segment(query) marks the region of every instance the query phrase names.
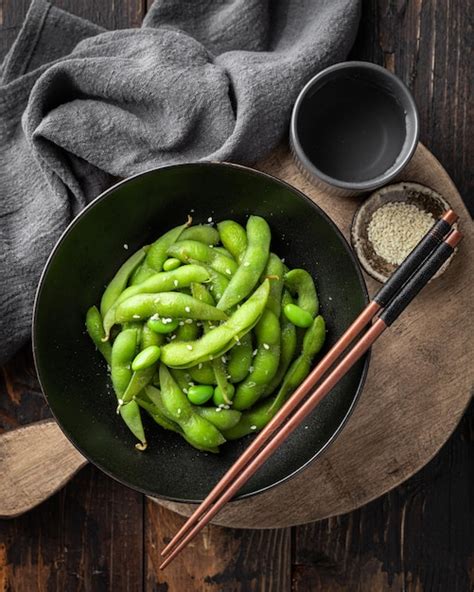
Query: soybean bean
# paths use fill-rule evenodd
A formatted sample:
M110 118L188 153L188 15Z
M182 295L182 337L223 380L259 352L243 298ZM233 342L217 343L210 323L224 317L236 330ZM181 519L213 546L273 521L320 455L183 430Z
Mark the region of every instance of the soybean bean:
M221 431L230 429L237 425L241 416L241 412L231 409L226 409L211 407L205 407L201 406L195 408L195 411L202 417L206 419Z
M151 345L144 349L133 359L132 364L132 370L135 371L142 370L154 365L158 361L161 352L159 347L155 345Z
M181 266L181 263L178 259L174 258L168 258L163 264L163 270L166 271L171 271L176 269Z
M214 387L211 385L194 385L189 387L187 395L189 400L192 404L198 405L202 405L211 399L214 393Z

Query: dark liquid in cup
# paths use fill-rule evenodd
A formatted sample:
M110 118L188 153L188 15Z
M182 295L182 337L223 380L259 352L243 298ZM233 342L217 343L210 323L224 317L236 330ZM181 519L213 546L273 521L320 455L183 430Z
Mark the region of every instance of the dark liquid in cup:
M401 152L406 136L406 123L404 109L390 92L371 82L352 75L328 81L322 86L309 92L302 105L298 127L298 133L303 150L311 161L320 171L337 180L348 182L361 182L373 179L381 175L393 166Z

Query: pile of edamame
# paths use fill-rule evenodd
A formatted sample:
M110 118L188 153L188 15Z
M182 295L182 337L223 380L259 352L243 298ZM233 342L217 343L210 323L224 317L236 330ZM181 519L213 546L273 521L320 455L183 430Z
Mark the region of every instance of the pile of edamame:
M191 221L170 230L151 244L134 253L119 269L106 288L99 307L93 306L87 311L86 324L87 332L109 366L111 379L117 398L117 411L137 440L136 448L143 451L147 445L141 412L145 411L161 427L178 433L190 444L201 451L217 452L222 443L262 430L308 373L315 356L323 346L326 330L323 317L318 314L319 302L313 279L305 269L288 269L282 259L270 250L271 234L269 225L262 217L250 215L245 227L232 220L191 226Z

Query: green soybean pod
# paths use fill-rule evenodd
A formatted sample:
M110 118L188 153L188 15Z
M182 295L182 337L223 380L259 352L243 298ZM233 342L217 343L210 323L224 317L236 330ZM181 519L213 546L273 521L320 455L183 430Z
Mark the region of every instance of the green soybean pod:
M183 432L179 425L169 419L167 410L163 403L163 397L160 390L153 387L148 387L144 390L147 396L147 401L139 400L139 402L142 406L146 405L147 410L155 421L164 428L175 432L179 434L191 445L195 448L207 452L216 453L220 452L217 446L211 447L202 444L202 438L195 439L191 436Z
M201 263L209 265L211 268L225 276L231 277L237 269L237 263L232 259L224 255L215 249L198 241L186 240L180 240L169 247L168 252L169 256L177 258L184 263Z
M215 301L217 301L221 298L227 287L229 283L229 279L222 274L215 271L210 268L207 269L210 273L209 287L212 295Z
M131 363L136 353L139 335L139 330L133 327L131 328L122 330L118 335L115 340L112 347L111 364L111 377L113 386L118 399L119 399L119 405L132 377Z
M196 265L187 265L172 271L155 273L138 285L134 285L129 287L124 290L109 309L104 318L104 329L107 336L111 328L116 323L116 311L120 304L133 296L141 294L151 294L173 291L188 286L195 281L207 281L209 278L209 273L202 266Z
M278 410L273 408L275 398L271 398L259 403L250 409L243 411L239 420L234 427L223 430L222 432L225 438L229 441L239 439L247 435L256 433L265 427Z
M210 422L218 429L221 431L228 430L236 426L239 421L241 416L241 412L231 409L224 409L220 408L199 406L195 408L196 413Z
M270 253L267 264L263 273L262 279L267 277L271 278L269 300L268 298L267 307L278 317L280 317L282 293L284 282L284 267L283 263L279 257L273 253Z
M295 325L288 320L286 316L282 313L280 316L280 358L277 372L271 380L266 386L261 398L271 395L278 387L282 381L295 355L297 344L297 335ZM292 302L291 296L287 290L285 290L282 297L282 306L284 308L288 304Z
M188 371L193 381L205 385L210 384L214 385L217 384L216 378L214 372L212 365L212 362L201 362L195 366L189 367Z
M152 382L156 369L156 363L152 366L134 371L126 389L121 398L123 404L127 404L147 386Z
M297 388L310 372L313 358L320 351L324 344L326 335L326 326L323 317L319 315L314 320L312 325L304 334L302 352L290 366L284 378L283 382L271 408L273 410L278 410L284 403L290 394Z
M319 301L313 279L309 273L303 269L293 269L285 275L285 285L289 290L291 294L297 296L296 304L302 309L310 314L313 318L318 314L319 306Z
M103 317L125 289L128 281L130 277L138 266L144 259L146 255L146 251L144 249L140 249L127 259L119 269L108 285L101 298L100 309L101 314Z
M280 356L280 324L279 320L273 312L267 308L264 312L259 322L256 326L255 331L257 343L257 352L250 371L246 379L238 385L233 402L233 408L240 410L246 409L253 405L262 395L270 381L276 373L278 368Z
M218 223L217 226L221 241L224 246L240 264L248 244L246 231L240 224L232 220L225 220Z
M271 232L267 222L262 218L258 216L250 216L247 225L247 233L248 245L240 264L230 281L224 293L217 304L217 308L224 310L228 310L246 298L255 287L267 263L271 238Z
M165 335L157 333L150 328L148 324L144 324L142 329L141 336L141 340L140 347L142 350L150 346L160 346L164 344L165 340Z
M170 370L172 376L176 383L183 392L187 395L190 389L193 384L192 378L186 370L175 369Z
M174 292L162 292L153 294L140 294L131 297L119 304L115 312L115 322L122 323L135 320L140 321L147 320L157 313L160 317L205 320L226 320L227 316L224 312L214 307L201 302L186 294Z
M192 240L197 241L203 243L208 246L213 245L217 245L220 239L218 231L212 226L208 225L195 225L189 227L183 231L182 235L180 236L180 240Z
M228 320L206 333L200 338L192 342L185 343L173 342L167 344L162 348L161 361L169 367L182 368L187 368L212 359L217 356L225 353L250 330L255 326L262 314L268 299L269 289L269 280L265 280L242 306L235 311Z
M214 251L223 255L235 261L235 260L231 253L224 247L215 246L217 247L213 247Z
M225 356L218 356L211 362L216 381L224 403L229 404L233 395L235 390L228 381L227 374L227 370L225 365L226 361ZM212 305L214 304L214 299L205 286L195 283L191 285L192 292L194 297L202 302ZM210 323L204 323L204 333L210 332Z
M228 353L228 361L227 370L230 376L229 381L234 384L243 381L247 375L253 359L252 352L253 352L252 335L250 331L240 339Z
M120 415L127 426L132 433L139 441L135 446L138 450L143 451L147 448L147 443L141 418L140 409L136 401L131 401L127 404L120 407Z
M86 329L97 350L101 353L109 366L111 365L112 348L110 343L102 341L105 336L103 328L103 323L101 314L96 306L93 306L88 309L86 316Z
M199 332L199 328L195 322L188 323L187 321L181 320L176 331L176 339L181 342L186 341L192 341L198 338Z
M141 269L133 276L132 283L134 285L142 282L155 273L161 271L163 264L167 258L167 250L180 236L185 228L191 223L190 217L187 222L170 230L161 236L151 245L141 266Z
M152 418L157 423L162 427L167 430L182 434L182 432L177 424L167 418L156 404L156 396L154 396L154 402L149 398L148 393L160 393L159 389L152 387L148 387L136 396L135 400L139 406L145 410Z
M220 432L209 422L196 413L187 398L173 379L171 374L164 364L160 364L160 381L163 404L169 415L169 418L178 424L185 434L205 448L214 448L225 442Z
M217 407L223 407L232 404L231 401L235 392L235 386L227 382L225 390L218 385L215 387L214 391L213 400L213 404Z

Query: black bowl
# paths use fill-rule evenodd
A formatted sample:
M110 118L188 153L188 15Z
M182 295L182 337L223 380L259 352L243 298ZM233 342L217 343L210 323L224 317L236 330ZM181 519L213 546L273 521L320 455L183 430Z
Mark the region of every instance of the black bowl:
M145 421L150 445L144 454L135 450L131 436L115 414L116 403L105 364L85 333L84 321L87 307L98 302L106 284L120 265L132 252L174 226L183 223L190 212L195 223L232 218L244 223L249 212L265 217L272 228L272 248L292 267L305 267L315 278L329 333L326 347L331 345L368 302L366 288L355 257L338 229L325 213L296 189L272 177L241 166L213 163L200 163L164 167L135 176L118 184L97 198L73 221L57 243L43 272L35 302L33 336L35 363L42 388L54 415L67 437L88 459L117 480L144 493L178 501L199 502L248 445L251 435L240 441L225 443L219 455L197 452L175 434L165 431L150 421ZM241 490L240 497L260 492L290 477L315 458L340 430L354 405L365 378L368 362L366 357L356 365L308 419Z

